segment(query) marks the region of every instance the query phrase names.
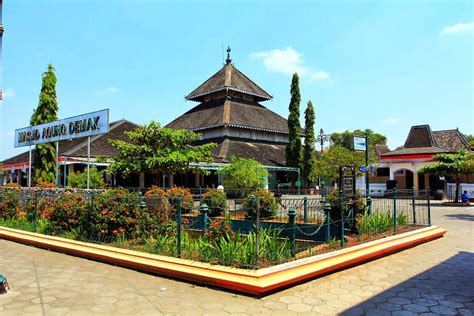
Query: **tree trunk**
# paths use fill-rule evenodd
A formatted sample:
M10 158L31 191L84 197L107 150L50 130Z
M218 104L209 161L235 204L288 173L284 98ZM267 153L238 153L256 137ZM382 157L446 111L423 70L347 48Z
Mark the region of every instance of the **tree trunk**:
M456 186L455 201L453 202L457 203L459 202L459 198L460 184L460 178L457 174L456 176Z

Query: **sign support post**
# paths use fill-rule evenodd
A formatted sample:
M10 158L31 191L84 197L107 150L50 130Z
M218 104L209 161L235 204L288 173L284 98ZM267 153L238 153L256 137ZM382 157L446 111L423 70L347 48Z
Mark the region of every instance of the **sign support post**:
M87 189L89 189L90 185L90 136L88 136L87 145Z
M367 131L365 134L366 149L365 147L365 158L366 170L365 174L366 192L366 199L370 198L369 178L369 137ZM370 216L371 212L371 204L366 206L368 206L368 213Z
M60 142L56 141L56 162L55 179L56 180L55 182L57 187L59 187L59 143Z
M31 187L31 183L32 175L31 176L32 170L32 153L31 144L29 147L29 163L28 180L28 185L29 189Z

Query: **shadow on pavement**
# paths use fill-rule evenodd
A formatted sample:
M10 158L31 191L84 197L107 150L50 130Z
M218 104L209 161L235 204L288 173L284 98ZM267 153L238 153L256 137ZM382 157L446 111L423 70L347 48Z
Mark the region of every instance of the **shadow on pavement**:
M446 217L450 219L456 219L461 220L474 221L474 215L468 214L448 214L443 216Z
M419 274L408 280L377 295L341 313L341 315L418 315L421 313L430 313L446 315L473 315L474 307L474 253L466 252L459 252L458 254L424 272Z

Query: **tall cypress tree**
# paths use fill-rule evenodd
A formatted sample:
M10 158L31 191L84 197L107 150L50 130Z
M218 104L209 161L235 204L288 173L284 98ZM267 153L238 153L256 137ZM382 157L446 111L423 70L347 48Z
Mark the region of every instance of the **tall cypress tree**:
M299 118L300 114L299 110L301 99L299 87L299 78L297 73L293 74L290 92L291 94L291 100L289 106L288 128L289 130L289 142L286 147L286 165L289 167L294 167L301 168L301 151L302 147L301 140L301 131Z
M302 178L305 184L308 186L312 179L312 172L315 166L316 161L314 148L315 138L314 126L315 122L315 113L313 105L310 99L307 104L307 107L305 111L305 137L303 151L302 174Z
M55 74L55 70L52 64L48 64L48 70L42 74L42 85L38 105L33 114L30 120L30 125L36 125L51 122L57 120L58 105L56 97L56 85L57 79ZM55 147L52 143L37 144L35 147L32 166L33 168L33 178L34 182L46 182L55 183L55 170L56 166L55 157L56 156Z

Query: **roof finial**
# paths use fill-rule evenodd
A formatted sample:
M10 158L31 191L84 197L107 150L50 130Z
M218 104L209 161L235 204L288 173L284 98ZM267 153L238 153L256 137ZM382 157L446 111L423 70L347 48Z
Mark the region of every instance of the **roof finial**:
M226 64L230 64L232 60L230 59L230 55L231 49L229 45L227 49L226 52L227 50L227 55Z

